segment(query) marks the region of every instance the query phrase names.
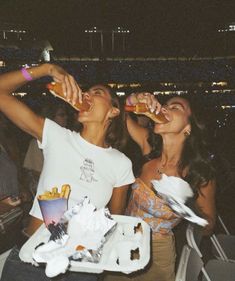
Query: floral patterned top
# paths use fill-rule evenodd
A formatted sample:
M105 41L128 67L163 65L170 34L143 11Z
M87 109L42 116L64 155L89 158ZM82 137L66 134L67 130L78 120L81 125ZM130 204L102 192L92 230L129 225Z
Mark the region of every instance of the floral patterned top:
M142 181L141 179L137 178L135 183L132 186L132 192L126 212L127 215L138 217L142 218L146 223L148 223L152 230L153 239L160 236L167 235L173 235L172 231L173 227L177 225L181 219L178 215L174 213L170 207L166 204L164 200L157 196L155 192Z

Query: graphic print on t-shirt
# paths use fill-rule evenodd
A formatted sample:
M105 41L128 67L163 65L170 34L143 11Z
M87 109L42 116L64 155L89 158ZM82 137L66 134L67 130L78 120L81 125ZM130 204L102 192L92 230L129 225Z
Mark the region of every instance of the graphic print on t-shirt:
M83 164L80 168L81 170L81 174L80 179L84 181L89 182L97 181L98 180L93 177L93 176L95 172L94 167L94 162L90 159L86 158L83 162Z

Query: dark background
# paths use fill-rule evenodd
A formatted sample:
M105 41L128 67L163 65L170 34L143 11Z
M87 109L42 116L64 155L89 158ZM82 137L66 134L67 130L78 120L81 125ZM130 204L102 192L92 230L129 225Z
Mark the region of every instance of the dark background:
M0 20L11 22L21 22L39 38L48 39L52 45L57 55L80 55L87 51L88 45L88 37L84 30L93 26L103 30L106 44L111 40L109 31L118 26L124 27L129 29L130 33L127 38L128 44L127 48L130 55L158 56L171 55L177 56L184 55L189 56L212 55L210 56L221 54L225 51L225 35L217 32L220 27L229 22L235 21L235 1L229 0L220 1L192 0L168 1L170 0L127 0L112 1L105 0L101 1L93 0L68 0L64 1L58 0L26 0L22 1L18 0L1 0L0 5Z

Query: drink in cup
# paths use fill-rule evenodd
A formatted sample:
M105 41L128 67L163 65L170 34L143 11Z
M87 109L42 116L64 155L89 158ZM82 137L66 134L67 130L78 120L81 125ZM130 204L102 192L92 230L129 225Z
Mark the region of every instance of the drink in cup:
M44 222L47 227L51 224L55 225L59 222L65 211L67 211L68 205L68 199L70 191L70 186L66 184L62 186L60 194L58 191L57 187L52 188L52 191L47 191L43 194L38 196L38 200Z

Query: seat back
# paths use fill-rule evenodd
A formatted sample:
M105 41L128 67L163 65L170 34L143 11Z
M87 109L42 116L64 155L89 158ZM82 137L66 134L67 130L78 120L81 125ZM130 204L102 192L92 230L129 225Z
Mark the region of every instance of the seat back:
M181 253L179 264L177 270L176 277L175 281L185 281L186 279L186 274L188 259L189 259L190 249L188 245L184 245L184 246Z
M184 245L181 255L181 256L178 269L176 274L176 278L175 281L198 281L200 273L202 272L206 280L211 281L209 277L204 268L203 262L196 250L192 248L187 245Z
M200 248L200 244L202 239L202 231L203 229L197 225L193 224L188 224L186 231L186 237L188 245L197 251L198 255L203 259L203 255ZM210 239L212 243L212 250L215 256L216 257L226 262L229 262L230 260L227 255L225 249L224 250L220 242L215 234L214 234L210 236ZM227 236L232 236L230 235L224 235ZM229 239L224 239L227 240Z
M11 250L11 249L6 251L0 255L0 279L1 277L3 268L6 260Z
M229 260L220 242L219 241L219 240L215 234L212 234L210 238L213 246L212 249L213 252L215 256L216 257L224 261L229 262ZM226 239L222 239L226 242L227 240L226 238L229 238L229 235L224 235L221 237L223 237Z
M223 220L221 216L220 217L219 213L217 217L218 221L227 235L230 235L230 233Z
M216 234L214 233L210 238L213 246L212 249L213 253L217 258L227 262L229 262L229 258L227 254L227 253L231 253L234 249L234 247L233 246L231 250L229 245L233 245L235 240L235 236L231 235L222 218L218 213L217 217L217 220L225 233L226 234ZM233 261L234 254L230 255L232 258Z
M199 247L202 239L202 228L197 225L189 223L186 230L186 237L188 245L192 248L195 249L198 254L200 258L202 258L202 254Z

